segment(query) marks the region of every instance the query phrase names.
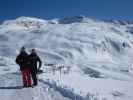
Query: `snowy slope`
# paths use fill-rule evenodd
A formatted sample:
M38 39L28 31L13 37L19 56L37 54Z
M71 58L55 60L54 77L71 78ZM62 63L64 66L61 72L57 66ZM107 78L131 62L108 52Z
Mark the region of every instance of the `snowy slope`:
M0 97L2 97L2 100L9 100L12 98L19 100L83 100L133 100L133 95L132 97L133 89L133 67L132 63L133 55L133 23L126 21L106 21L91 19L87 17L81 16L77 16L73 17L69 17L62 19L44 20L35 18L23 17L18 18L14 20L5 21L0 27ZM39 86L35 88L25 89L21 87L22 84L18 66L15 64L14 60L19 51L22 46L26 46L28 53L31 48L36 48L44 63L42 69L46 72L39 75ZM52 66L48 66L45 64L55 64Z

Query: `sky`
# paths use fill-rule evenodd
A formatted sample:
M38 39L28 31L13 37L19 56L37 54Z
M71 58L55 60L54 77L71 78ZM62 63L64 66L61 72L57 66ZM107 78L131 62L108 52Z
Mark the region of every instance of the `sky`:
M133 21L133 12L132 14L133 6L133 0L0 0L0 22L2 22L6 20L13 19L23 16L32 17L36 17L44 19L62 18L66 17L82 15L87 16L92 18L103 19L108 19L125 20L129 20Z

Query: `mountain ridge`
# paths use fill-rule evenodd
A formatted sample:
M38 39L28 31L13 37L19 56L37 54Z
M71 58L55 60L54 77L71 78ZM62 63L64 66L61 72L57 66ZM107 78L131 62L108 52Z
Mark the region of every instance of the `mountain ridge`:
M133 24L133 21L123 20L116 20L112 19L114 20L110 19L106 20L107 19L101 19L103 20L94 18L83 16L73 16L61 18L56 18L47 20L35 17L28 17L22 16L20 17L19 17L15 19L11 19L3 22L1 25L6 24L10 24L8 23L15 22L13 23L17 22L15 23L19 22L17 23L22 22L26 22L26 21L30 23L34 22L35 21L39 23L39 22L42 23L49 23L47 22L51 23L56 24L54 23L59 24L67 24L78 23L83 22L88 19L89 21L89 19L94 21L98 21L112 23L122 25L128 25Z

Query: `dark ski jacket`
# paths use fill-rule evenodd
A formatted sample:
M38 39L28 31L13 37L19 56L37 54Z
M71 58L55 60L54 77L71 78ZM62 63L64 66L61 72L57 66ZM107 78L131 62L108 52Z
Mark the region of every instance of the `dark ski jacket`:
M31 71L31 72L36 73L37 73L38 69L40 69L42 64L42 62L39 56L35 53L31 53L28 57L29 64ZM39 63L39 67L37 69L38 61Z
M19 52L21 53L17 56L16 61L16 63L20 66L20 70L23 70L29 68L28 63L28 55L24 50L23 52Z

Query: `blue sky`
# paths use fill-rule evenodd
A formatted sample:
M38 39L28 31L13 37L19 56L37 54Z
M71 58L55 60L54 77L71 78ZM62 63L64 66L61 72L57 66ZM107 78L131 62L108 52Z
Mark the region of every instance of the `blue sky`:
M44 19L61 18L69 16L73 16L84 15L90 17L101 19L114 19L129 20L133 20L133 0L0 0L0 22L2 22L5 20L10 19L14 19L21 16L36 17L42 18Z

